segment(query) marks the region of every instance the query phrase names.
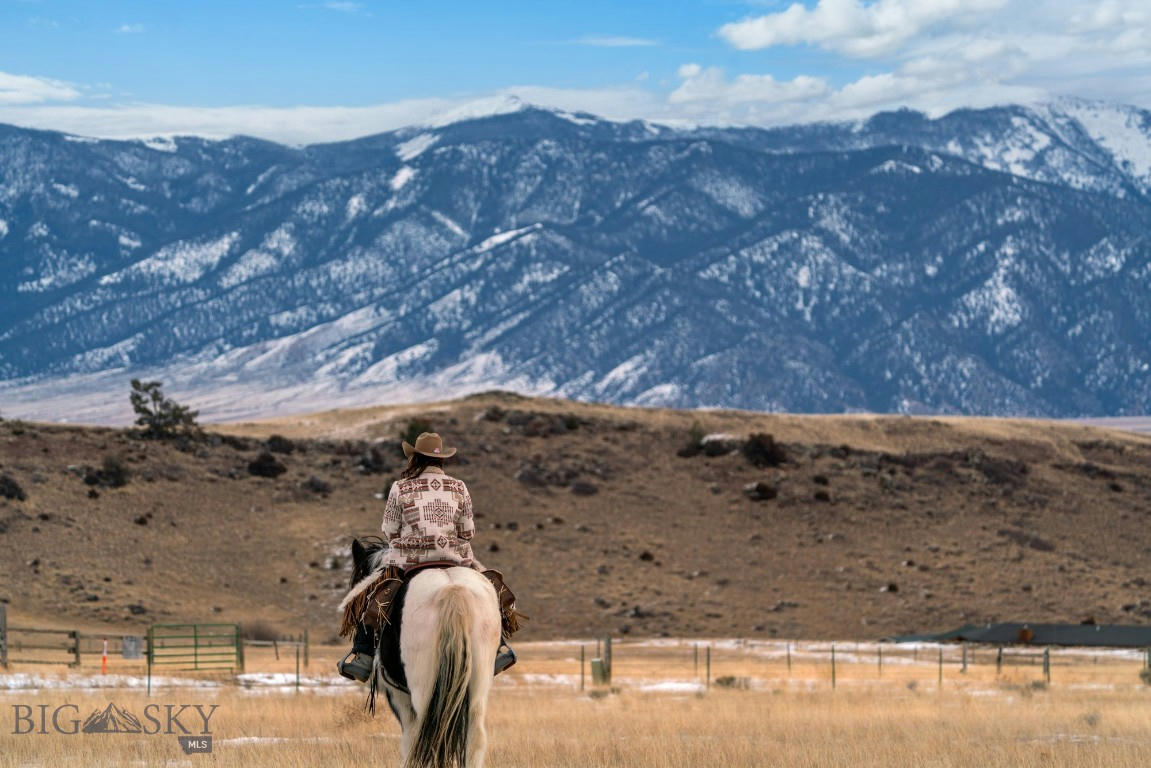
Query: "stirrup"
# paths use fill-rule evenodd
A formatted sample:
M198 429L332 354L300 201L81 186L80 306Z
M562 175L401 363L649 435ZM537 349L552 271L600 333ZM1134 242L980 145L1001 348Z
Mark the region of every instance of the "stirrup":
M494 669L494 675L497 675L506 670L515 664L517 660L515 652L505 643L501 643L495 660Z
M337 665L338 674L348 679L359 682L366 682L372 674L372 660L368 655L351 650Z

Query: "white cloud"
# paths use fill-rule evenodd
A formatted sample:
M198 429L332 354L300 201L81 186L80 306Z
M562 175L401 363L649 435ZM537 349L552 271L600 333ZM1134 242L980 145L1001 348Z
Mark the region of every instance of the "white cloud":
M1074 95L1151 106L1151 3L1146 0L881 0L867 4L859 0L819 0L812 8L796 3L784 10L722 26L717 33L734 47L747 50L802 45L816 46L839 56L870 60L873 71L792 113L793 119L846 118L889 107L908 106L936 114L961 106L984 106L1012 101L1033 101L1056 95ZM771 111L771 101L764 100L758 119ZM728 110L748 101L726 102Z
M81 94L71 84L58 80L0 72L0 105L40 103L50 101L64 101L78 98Z
M799 2L782 11L723 25L718 34L739 49L752 50L781 45L814 44L853 56L869 57L891 52L894 48L936 24L974 15L1004 6L1010 0L883 0L867 5L859 0L821 0L810 10Z
M428 98L359 107L269 107L263 106L193 107L152 104L130 104L102 106L58 105L5 107L3 80L0 76L0 122L105 138L134 138L152 136L194 135L212 138L248 135L295 145L344 140L419 124L438 124L515 110L527 103L564 110L588 112L611 119L632 119L664 112L664 102L657 94L634 85L603 89L565 89L526 85L503 89L486 98Z
M711 112L716 107L734 107L752 103L777 104L811 100L824 97L831 91L825 79L801 75L789 81L777 81L770 75L755 75L743 74L730 81L726 80L722 70L714 67L703 70L697 64L680 67L680 74L683 80L680 86L669 95L670 104L686 104L701 105Z
M645 38L620 36L586 36L573 41L576 44L597 47L649 47L658 45L657 41Z
M122 24L116 31L120 34L142 34L146 30L145 25L138 23L131 24Z

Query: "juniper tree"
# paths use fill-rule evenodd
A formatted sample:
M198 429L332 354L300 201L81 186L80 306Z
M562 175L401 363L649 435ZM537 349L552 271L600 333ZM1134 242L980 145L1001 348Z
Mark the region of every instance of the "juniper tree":
M161 382L157 381L142 382L134 378L131 382L130 402L137 416L136 424L144 428L144 434L149 437L164 438L171 437L177 434L198 434L200 430L196 420L199 413L164 396Z

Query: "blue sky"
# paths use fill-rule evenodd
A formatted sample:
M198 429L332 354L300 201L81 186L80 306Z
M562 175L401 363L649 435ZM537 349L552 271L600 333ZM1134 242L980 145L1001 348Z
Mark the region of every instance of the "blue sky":
M624 118L693 122L769 124L863 117L881 109L909 106L935 114L954 108L1073 95L1151 106L1151 3L1146 0L810 0L805 3L721 0L646 2L378 2L374 0L151 2L52 0L0 0L0 121L108 136L180 133L219 135L243 132L296 143L347 138L433 118L472 103L495 104L513 94L533 103Z

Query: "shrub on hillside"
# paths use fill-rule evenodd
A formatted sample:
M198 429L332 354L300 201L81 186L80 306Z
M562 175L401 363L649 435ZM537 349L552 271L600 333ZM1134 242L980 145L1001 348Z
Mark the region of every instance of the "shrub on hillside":
M776 442L771 434L757 433L751 435L742 448L743 456L753 465L760 468L779 466L787 461L787 455L783 446Z
M22 501L27 500L27 495L21 486L10 476L5 474L0 476L0 497L11 500Z
M106 456L103 460L101 468L86 467L84 473L84 480L87 485L94 486L98 485L107 488L116 488L126 486L130 478L130 472L121 459L114 456Z
M112 456L106 456L103 460L102 464L101 475L106 485L110 487L123 487L129 482L130 476L130 472L120 457Z
M276 459L274 455L268 451L264 451L258 455L256 459L249 463L248 468L249 473L256 476L271 478L275 478L287 471L286 466Z
M267 450L273 453L286 454L290 454L297 449L293 441L280 435L271 435L266 442L266 446Z

